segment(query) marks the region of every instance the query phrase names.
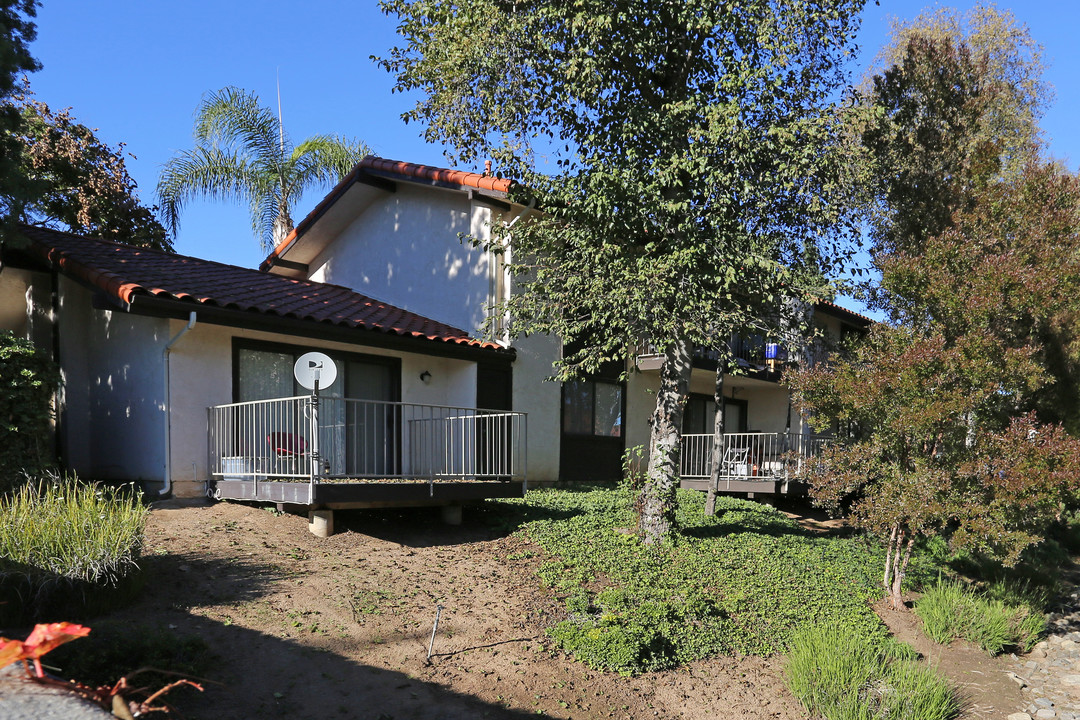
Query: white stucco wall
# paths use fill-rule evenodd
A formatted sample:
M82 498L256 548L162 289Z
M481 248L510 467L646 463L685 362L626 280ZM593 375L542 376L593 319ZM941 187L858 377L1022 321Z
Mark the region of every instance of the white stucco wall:
M8 267L3 267L0 271L0 330L9 330L19 337L27 337L27 321L28 317L27 290L30 284L30 272Z
M514 346L517 352L517 357L513 365L513 407L515 411L528 413L528 475L530 483L553 483L559 480L561 399L561 383L545 380L553 374L552 364L561 354L561 342L549 336L536 335L516 340Z
M64 376L64 410L61 420L66 440L66 461L78 472L93 477L127 480L160 481L164 474L163 389L161 350L167 340L168 323L164 320L92 308L90 292L65 277L60 277L60 361Z
M478 337L491 302L493 283L491 254L458 238L459 232L486 238L491 215L489 207L470 201L464 193L399 183L397 192L375 202L363 213L308 266L311 280L343 285L380 300L464 330Z
M648 422L655 407L656 393L659 387L659 373L655 371L644 372L632 370L627 380L626 399L626 449L641 445L647 452L650 436L650 427Z
M725 375L725 396L747 401L747 429L752 432L784 432L787 421L788 393L786 388L776 384L744 377ZM632 372L627 384L627 448L637 445L648 445L650 433L648 420L655 407L656 393L659 387L659 371ZM715 390L715 372L695 368L691 374L690 393L712 396ZM792 410L792 431L797 432L800 426L797 412Z

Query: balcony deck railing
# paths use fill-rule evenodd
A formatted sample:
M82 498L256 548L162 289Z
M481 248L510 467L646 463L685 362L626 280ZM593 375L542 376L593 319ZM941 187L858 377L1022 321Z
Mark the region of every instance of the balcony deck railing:
M721 480L761 480L794 479L801 476L806 460L819 454L829 438L824 436L793 433L731 433L722 435L723 443L720 454L721 466L718 475ZM709 479L711 475L714 436L710 434L684 434L682 438L681 461L681 476L685 479Z
M209 408L209 446L211 475L220 480L277 481L308 482L397 482L424 481L428 483L486 480L526 480L526 414L470 408L321 397L315 402L308 396L225 404Z

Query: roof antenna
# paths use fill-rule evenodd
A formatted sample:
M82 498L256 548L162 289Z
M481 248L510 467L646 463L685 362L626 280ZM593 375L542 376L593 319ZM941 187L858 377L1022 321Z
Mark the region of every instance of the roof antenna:
M279 135L280 151L284 154L283 124L282 119L281 101L280 82L280 68L278 65L277 72L277 96L279 120Z

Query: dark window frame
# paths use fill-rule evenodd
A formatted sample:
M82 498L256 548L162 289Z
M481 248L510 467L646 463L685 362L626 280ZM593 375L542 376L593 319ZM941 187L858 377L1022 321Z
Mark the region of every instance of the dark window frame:
M602 377L588 377L577 379L569 382L583 382L592 384L591 401L589 405L589 432L576 432L568 431L566 425L566 395L568 382L562 382L560 402L560 433L567 436L581 438L591 437L595 438L624 439L626 428L626 384L620 381ZM596 384L602 384L618 388L620 395L620 408L619 423L620 431L619 435L596 433Z
M271 341L232 337L232 394L233 402L239 402L240 374L240 351L246 350L292 354L295 359L307 352L322 352L337 361L343 361L346 374L348 361L382 365L389 367L394 378L391 388L391 402L401 402L402 374L402 364L400 357L376 355ZM341 377L343 392L348 382L347 377Z
M748 409L748 401L744 399L729 398L725 396L723 403L725 410L730 405L737 406L741 408L742 427L734 430L727 427L725 421L725 434L734 433L746 433L749 426ZM699 401L707 405L715 405L714 396L702 393L689 393L687 400L687 407L692 402ZM686 413L684 407L684 415L683 434L700 434L698 433L692 433L687 430L685 425ZM702 434L712 434L714 428L706 428Z

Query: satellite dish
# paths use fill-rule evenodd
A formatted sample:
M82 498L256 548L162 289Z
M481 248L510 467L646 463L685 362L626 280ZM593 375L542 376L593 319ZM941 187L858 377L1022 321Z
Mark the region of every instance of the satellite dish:
M336 365L332 358L322 352L308 352L298 358L294 365L294 376L297 382L305 389L314 390L317 381L320 389L327 389L335 382L337 375Z

